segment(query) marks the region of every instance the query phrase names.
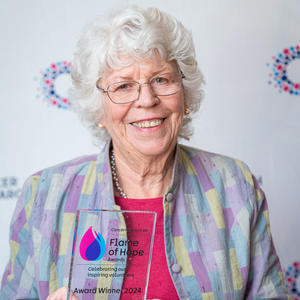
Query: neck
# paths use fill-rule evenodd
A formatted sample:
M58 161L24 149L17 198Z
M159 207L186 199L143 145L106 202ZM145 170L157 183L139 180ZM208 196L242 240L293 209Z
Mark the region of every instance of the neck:
M115 160L118 179L122 190L126 193L128 198L132 198L136 199L141 198L154 198L163 196L167 188L171 184L173 166L175 154L175 145L168 152L155 156L149 156L136 152L123 151L117 147L114 147ZM117 190L114 191L118 194Z

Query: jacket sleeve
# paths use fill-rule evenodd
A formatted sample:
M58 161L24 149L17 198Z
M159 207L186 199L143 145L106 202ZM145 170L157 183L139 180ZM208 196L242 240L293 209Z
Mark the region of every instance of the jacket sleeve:
M280 263L273 244L270 227L268 207L264 193L260 187L255 177L252 175L250 180L252 188L249 192L250 198L250 204L252 207L252 212L250 240L250 261L249 278L246 293L246 299L291 299L288 295L285 287L283 274L281 268Z
M33 243L28 221L31 213L38 183L38 176L32 176L25 182L20 196L17 202L15 210L11 221L10 230L10 259L5 270L3 275L0 293L0 300L13 299L37 299L38 295L35 277L35 267L33 257Z

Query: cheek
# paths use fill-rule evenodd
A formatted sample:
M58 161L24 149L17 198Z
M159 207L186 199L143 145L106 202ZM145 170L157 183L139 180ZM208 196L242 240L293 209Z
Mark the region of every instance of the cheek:
M172 129L173 127L172 132L174 132L174 134L178 134L179 131L182 125L182 122L184 114L184 105L183 100L184 99L180 98L175 101L171 104L171 102L169 108L172 112L171 123Z
M183 96L180 96L179 99L176 100L170 108L174 113L174 116L175 114L177 118L182 118L184 113L184 103Z
M184 118L184 97L182 93L180 96L180 99L177 106L178 117L180 120L180 127L181 127L183 116Z
M113 104L107 103L103 104L103 109L104 113L102 119L102 124L106 127L109 132L112 130L117 130L118 127L122 127L125 126L124 120L126 116L127 112L127 111L126 107L118 106Z

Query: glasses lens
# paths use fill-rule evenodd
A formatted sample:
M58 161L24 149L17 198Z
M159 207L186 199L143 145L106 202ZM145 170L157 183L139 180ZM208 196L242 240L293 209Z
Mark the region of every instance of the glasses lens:
M121 82L115 83L109 86L108 91L109 96L113 102L118 103L127 103L133 101L134 101L138 98L139 90L139 84L135 82L128 81L125 81Z
M167 74L163 74L159 75L151 80L150 84L153 91L157 96L171 95L177 92L181 89L181 78L179 74L175 73L165 73Z

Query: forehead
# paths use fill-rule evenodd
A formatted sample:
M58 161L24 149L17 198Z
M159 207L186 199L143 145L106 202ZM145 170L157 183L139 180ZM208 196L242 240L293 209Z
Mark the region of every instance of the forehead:
M126 64L130 60L125 57L120 57L120 60L124 62L124 66L114 70L111 70L104 74L101 81L105 82L112 82L118 80L131 79L133 80L148 79L158 74L172 72L176 72L178 70L176 61L165 61L158 55L147 59L140 59L136 61Z

